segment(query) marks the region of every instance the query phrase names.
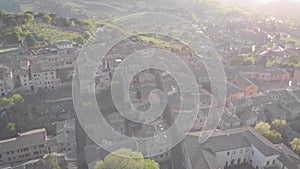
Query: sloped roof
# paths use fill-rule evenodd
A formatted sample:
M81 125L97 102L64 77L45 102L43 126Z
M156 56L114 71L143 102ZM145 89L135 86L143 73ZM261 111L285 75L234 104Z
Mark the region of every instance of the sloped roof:
M1 149L0 148L0 153L5 152L12 151L24 148L31 147L35 146L42 145L45 143L46 143L46 132L45 128L41 128L43 129L40 129L29 131L25 133L20 134L20 136L18 137L13 138L5 140L0 141L0 145Z
M227 96L232 95L230 94L243 93L243 90L242 90L236 86L230 83L227 83Z
M192 168L209 168L211 167L217 169L220 167L215 157L215 153L230 150L248 147L254 146L262 153L266 156L280 155L280 152L275 145L262 136L252 128L248 127L244 127L242 128L223 130L216 130L213 134L205 143L201 144L199 142L199 132L189 133L184 140L183 145L187 151L187 155L189 158L188 164L189 162Z

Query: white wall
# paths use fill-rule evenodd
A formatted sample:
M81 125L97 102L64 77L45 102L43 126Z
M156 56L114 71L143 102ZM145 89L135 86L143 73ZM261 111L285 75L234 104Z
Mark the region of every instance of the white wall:
M240 163L243 163L245 158L247 163L248 162L250 157L251 151L251 147L245 147L243 148L237 149L225 151L219 152L216 153L216 156L222 167L225 167L226 165L226 163L227 161L229 166L230 165L232 160L234 160L234 165L238 164L238 159L240 159ZM229 155L227 154L229 151Z
M263 167L267 165L267 161L269 161L270 165L272 164L273 160L275 160L280 156L278 155L277 155L266 157L254 146L252 144L252 151L255 153L251 154L252 165L254 168L258 167L259 169L263 169Z

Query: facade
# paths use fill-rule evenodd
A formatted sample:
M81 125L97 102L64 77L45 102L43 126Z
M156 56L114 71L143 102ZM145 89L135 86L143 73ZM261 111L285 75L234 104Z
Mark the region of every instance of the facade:
M256 85L251 81L247 78L240 75L237 75L233 78L228 81L232 83L241 89L244 90L244 95L247 96L256 95L258 92L258 86Z
M15 81L16 85L15 86L16 89L21 89L28 92L31 90L30 80L29 69L30 64L29 61L20 61L18 65L17 64L13 70L13 74Z
M14 84L15 86L13 75L13 70L10 68L3 65L0 65L0 95L2 96L6 95L10 93L14 90Z
M272 82L289 81L290 79L290 74L286 71L279 69L272 69L264 68L260 66L242 66L237 68L237 70L241 72L241 74L251 80L265 82Z
M31 160L43 157L48 151L47 150L47 138L46 131L43 127L43 129L39 129L20 134L18 137L0 141L0 166L3 165L8 165L25 162Z
M48 90L52 90L57 89L60 85L60 79L56 74L56 70L57 69L53 68L53 64L35 64L31 65L32 90L34 91L38 91L40 89Z
M75 64L76 64L77 50L78 49L68 49L71 50L76 50L76 51L68 52L62 52L62 51L57 54L49 53L45 54L41 54L31 58L31 62L34 64L50 63L53 64L53 68L59 69L70 68L74 68ZM67 51L69 50L65 50L63 51Z
M56 159L59 165L63 168L68 168L77 169L75 168L71 168L75 166L73 166L68 164L66 160L66 158L64 154L56 153L52 153L54 154L47 154L45 155L41 158L33 160L28 161L19 165L18 164L10 167L9 169L40 169L44 169L48 167L47 164L47 160L49 156L55 156Z

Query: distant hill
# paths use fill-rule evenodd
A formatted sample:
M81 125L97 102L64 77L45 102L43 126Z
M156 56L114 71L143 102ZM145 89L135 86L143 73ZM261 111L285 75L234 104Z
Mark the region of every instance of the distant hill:
M258 12L264 12L272 15L279 18L291 18L295 19L296 18L300 18L300 11L299 13L300 5L300 1L292 0L278 0L276 1L272 1L265 4L258 9Z
M225 5L240 7L246 10L251 10L257 13L258 14L267 15L271 15L278 18L282 19L287 18L291 18L293 19L300 18L300 11L299 13L300 5L300 1L298 0L271 0L267 1L251 0L216 0L219 2Z

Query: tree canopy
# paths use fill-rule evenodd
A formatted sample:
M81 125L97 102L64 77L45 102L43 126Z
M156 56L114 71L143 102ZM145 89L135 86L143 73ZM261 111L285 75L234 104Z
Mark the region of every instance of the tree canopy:
M98 161L94 168L95 169L159 169L159 164L156 162L152 160L148 159L144 159L142 153L134 151L127 149L120 149L113 153L111 153L105 157L103 161Z
M8 130L11 132L15 132L16 130L16 124L11 122L10 121L7 125Z
M263 122L260 122L256 124L255 129L261 134L266 132L270 130L271 126L267 123Z
M23 97L21 96L23 95L17 94L13 94L12 96L8 98L6 97L0 98L0 106L4 107L8 106L12 106L16 104L16 103L20 103L24 101Z
M281 143L282 141L282 136L280 132L276 130L271 129L271 128L270 124L263 122L259 122L261 123L258 123L255 127L256 130L262 135L272 142L272 143L277 144ZM276 121L275 124L279 123L280 122Z
M287 128L287 124L286 120L284 120L276 119L272 121L272 129L273 129L281 133L282 134L284 134Z
M297 137L293 139L290 143L293 151L299 155L300 155L300 138L297 138Z
M46 166L47 168L45 169L61 169L61 167L57 160L57 156L50 154L52 155L48 155L46 159Z
M274 130L269 130L264 133L262 135L272 142L272 143L277 144L281 143L282 141L282 136L278 131Z

